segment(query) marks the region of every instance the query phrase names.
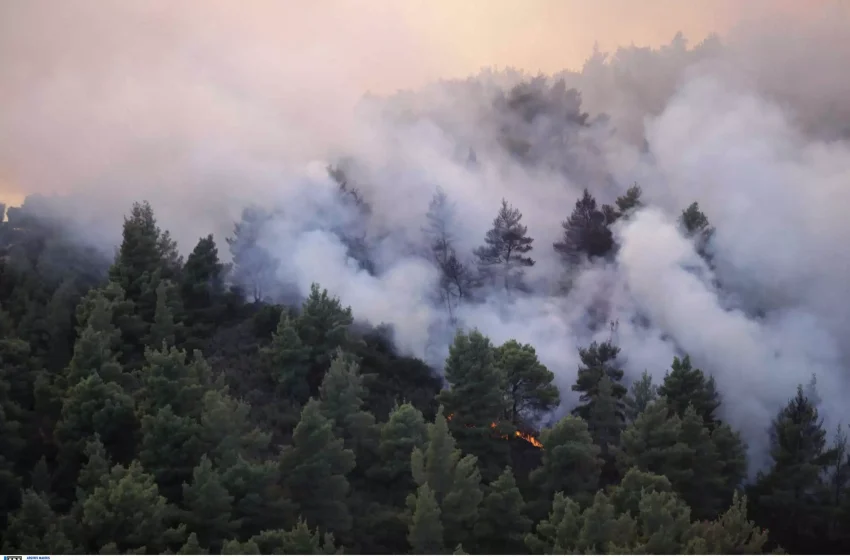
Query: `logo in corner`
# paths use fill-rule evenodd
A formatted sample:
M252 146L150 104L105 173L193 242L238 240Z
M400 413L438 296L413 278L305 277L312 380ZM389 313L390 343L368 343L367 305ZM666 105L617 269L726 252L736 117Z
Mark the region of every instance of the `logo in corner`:
M23 560L23 556L17 555L19 556L4 556L4 560Z

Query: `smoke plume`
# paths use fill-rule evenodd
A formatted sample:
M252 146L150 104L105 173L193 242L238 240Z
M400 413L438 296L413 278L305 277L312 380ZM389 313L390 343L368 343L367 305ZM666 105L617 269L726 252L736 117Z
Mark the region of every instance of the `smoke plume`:
M438 3L317 1L297 7L259 0L238 9L230 2L44 2L32 0L0 6L0 185L8 196L30 193L60 194L55 206L87 241L111 252L118 239L121 218L133 200L148 199L186 253L200 236L213 232L221 244L249 205L270 211L258 234L258 247L275 262L274 277L291 295L304 296L314 281L341 298L361 321L392 324L397 348L439 366L451 339L454 323L478 328L499 344L511 338L533 345L556 376L568 411L580 346L613 336L621 348L628 377L648 370L659 382L675 354L689 353L696 366L715 376L724 400L723 415L748 438L758 467L769 422L798 386L816 373L822 409L832 427L840 423L848 396L850 318L850 220L850 76L843 70L850 55L850 18L840 2L779 3L760 3L698 2L683 23L703 42L690 45L672 29L662 45L614 49L634 39L627 28L591 53L578 71L554 42L571 25L551 3L521 3L528 11L477 7L494 22L517 21L495 50L496 22L487 36L437 43L437 23L464 30L462 15ZM521 211L534 245L526 292L507 294L493 290L449 313L434 297L440 273L429 258L423 231L428 204L439 185L455 209L450 229L458 254L467 259L481 245L503 198ZM566 270L551 247L585 187L602 203L610 203L636 181L643 189L646 207L616 226L617 258ZM710 268L676 224L681 211L696 200L715 228ZM342 202L325 166L341 164L369 211ZM532 83L535 118L521 119L510 97L511 87ZM553 47L542 54L508 49L523 33ZM703 39L706 30L693 26L712 9L722 36ZM361 240L370 266L351 256L351 238ZM506 147L505 138L523 141L522 157ZM517 65L518 70L477 70L484 64ZM551 72L536 81L522 69ZM495 51L496 61L471 54ZM383 96L397 86L414 89Z

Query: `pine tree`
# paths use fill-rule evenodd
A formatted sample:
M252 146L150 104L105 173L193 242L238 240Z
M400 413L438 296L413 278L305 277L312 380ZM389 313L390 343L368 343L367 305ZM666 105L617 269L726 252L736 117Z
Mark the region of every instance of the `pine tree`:
M241 220L234 225L233 236L226 239L233 261L232 278L233 282L245 290L248 297L255 301L263 301L274 289L275 282L274 277L279 263L260 243L265 227L274 216L274 214L258 207L253 206L244 209L241 216Z
M308 380L312 396L316 396L325 372L328 370L337 348L343 347L348 339L348 329L353 320L350 307L342 308L338 298L329 297L327 290L320 290L318 284L312 284L311 292L302 307L301 313L297 319L297 326L298 334L305 347L310 350L311 371Z
M322 555L339 554L343 551L335 547L333 535L328 533L323 536L319 530L312 531L304 521L299 519L293 528L287 531L278 529L264 531L251 537L248 548L252 550L256 547L257 554L276 555Z
M748 518L747 509L747 498L740 496L736 491L731 507L716 520L708 523L700 523L694 527L696 535L689 541L687 553L706 555L750 555L763 554L768 541L768 532L759 528Z
M198 353L188 364L186 352L161 345L160 349L148 349L145 353L146 364L136 374L141 386L136 395L140 411L150 414L166 406L171 406L174 413L180 416L198 417L201 407L201 399L208 387L215 385L216 381L209 365Z
M568 416L563 418L551 428L543 430L539 438L543 446L542 465L530 474L530 480L540 491L545 505L544 509L548 509L550 501L556 493L562 493L580 503L587 503L598 486L603 462L599 457L600 449L593 441L585 421L578 417ZM540 511L542 505L536 504L536 515L546 514Z
M583 258L595 258L608 256L614 246L613 234L608 226L608 220L603 212L598 209L596 199L585 189L582 196L577 202L571 216L561 224L564 230L562 238L559 242L554 243L554 249L568 265L577 265Z
M3 538L4 549L19 553L26 551L43 550L56 551L60 554L74 554L78 551L72 540L73 534L69 532L71 525L68 519L60 516L52 509L46 496L33 490L27 490L23 493L20 508L10 515Z
M426 216L426 226L422 230L429 244L430 256L440 271L439 292L439 299L445 306L452 318L459 302L470 296L474 280L468 268L457 255L454 245L454 239L451 231L454 221L454 208L449 202L444 190L438 189L431 201Z
M346 502L350 488L346 477L355 467L354 453L345 448L342 440L334 436L332 422L322 415L320 402L311 399L303 409L301 419L292 436L293 445L284 451L281 457L281 471L293 500L298 506L307 523L335 534L345 534L350 530L352 521Z
M196 534L194 533L190 533L185 544L180 548L177 554L182 555L208 555L210 550L201 547Z
M411 520L409 529L408 540L413 554L425 554L434 555L444 553L443 527L441 519L441 512L433 491L429 487L427 482L419 487L413 507L409 514Z
M694 202L681 213L679 221L680 225L688 237L694 240L695 247L699 255L711 266L712 264L710 256L708 252L708 247L715 232L715 228L710 223L705 214L701 211L697 202Z
M128 468L119 465L112 468L111 472L93 492L87 496L81 506L82 535L94 549L153 554L160 554L169 550L173 545L185 542L183 527L176 527L174 513L164 497L160 495L152 476L146 473L138 462L132 462Z
M232 519L233 499L222 483L220 474L214 469L211 461L204 455L199 464L194 470L191 484L183 483L183 498L184 506L187 510L186 521L188 530L197 535L198 541L202 547L215 551L219 550L225 540L232 537L239 524L238 520Z
M479 518L475 525L475 535L478 543L477 551L486 554L523 554L527 552L524 541L525 536L531 528L532 522L524 512L525 502L517 486L512 470L508 466L499 478L490 484L481 505Z
M622 433L617 456L617 462L621 472L625 472L634 466L642 471L665 476L675 487L692 476L687 467L693 462L694 451L681 441L682 423L678 416L671 414L665 400L661 399L650 404L642 414Z
M148 346L155 348L160 348L164 346L174 346L176 339L176 331L177 327L173 311L169 306L169 290L170 286L168 282L161 281L156 289L156 305L153 324L151 326Z
M62 407L60 419L55 431L56 440L64 457L73 463L82 451L82 446L91 436L98 435L112 457L118 461L128 460L133 457L135 450L135 437L138 425L135 413L135 404L133 398L114 382L105 383L96 373L82 380L69 390Z
M500 210L485 238L485 244L473 251L478 260L479 271L482 276L494 282L500 277L505 290L523 289L523 268L534 266L535 261L526 255L532 251L533 238L527 236L527 227L521 224L522 215L519 210L508 205L507 201L503 199Z
M475 329L468 334L458 333L451 348L446 362L445 377L451 387L440 392L438 400L449 417L453 435L464 452L478 457L481 463L485 480L490 481L496 479L509 458L508 442L500 437L502 432L512 433L511 427L492 427L500 421L505 410L505 381L503 372L497 367L494 349L489 339Z
M713 377L707 377L698 369L694 369L691 365L690 359L687 355L682 359L674 358L671 370L667 373L661 386L658 390L659 396L667 399L671 412L683 417L687 408L692 405L708 427L712 430L717 421L715 413L720 404Z
M641 199L642 193L641 187L636 183L628 189L624 195L617 198L615 202L617 209L617 217L618 219L624 216L643 207L643 203Z
M628 401L626 388L622 383L624 372L616 366L620 349L608 341L601 344L594 342L587 348L578 350L583 364L578 371L576 382L571 389L580 393L579 399L580 403L572 412L586 420L593 440L600 448L604 464L603 475L603 482L608 485L616 478L614 462L614 450L619 443L620 435L625 425Z
M369 477L382 486L391 504L397 507L403 507L407 496L415 491L416 485L412 478L410 458L414 449L424 447L427 440L427 428L422 413L410 404L403 404L392 411L388 420L381 428L379 448L378 447L379 459L369 471Z
M446 543L449 548L467 541L471 535L478 516L478 507L483 497L480 487L481 477L476 466L477 460L475 456L462 454L448 430L448 426L441 407L436 416L435 423L428 427L428 442L424 450L416 448L411 455L411 467L414 480L420 487L427 483L434 494L441 511ZM412 510L411 501L415 499L411 495L408 499L408 508Z
M187 329L187 346L190 350L199 349L212 334L219 322L223 320L226 311L224 278L226 273L225 266L220 262L217 247L212 235L201 238L187 259L183 271L180 292L182 298Z
M534 423L543 414L550 412L560 404L559 390L552 384L555 375L539 362L534 348L529 344L522 345L515 340L511 340L495 349L497 367L504 373L506 382L507 420L515 425L526 425Z
M774 464L768 472L759 474L750 492L753 506L753 518L759 525L768 529L772 535L782 538L783 545L791 553L817 551L825 541L828 524L823 471L834 458L835 452L827 447L825 431L816 408L804 393L803 387L799 386L795 395L772 423L770 454Z
M658 394L658 387L653 384L652 376L648 372L644 371L640 379L636 380L632 385L626 400L627 406L627 421L632 422L645 410L647 406L657 398Z
M309 374L311 366L310 348L303 343L298 333L296 322L290 318L289 313L285 311L281 315L276 331L273 335L271 345L263 350L269 360L272 371L272 377L278 389L277 393L301 405L305 404L310 396Z
M137 456L145 470L153 475L163 496L172 501L180 500L183 485L190 480L194 469L203 454L204 448L200 440L201 428L196 418L176 415L169 404L153 413L144 415L141 420L141 438Z
M704 425L704 418L698 414L693 406L689 405L681 419L681 432L679 440L692 450L689 459L690 477L686 477L676 486L676 490L690 507L695 518L700 519L715 519L731 501L732 493L726 494L727 486L723 471L724 465L708 430Z

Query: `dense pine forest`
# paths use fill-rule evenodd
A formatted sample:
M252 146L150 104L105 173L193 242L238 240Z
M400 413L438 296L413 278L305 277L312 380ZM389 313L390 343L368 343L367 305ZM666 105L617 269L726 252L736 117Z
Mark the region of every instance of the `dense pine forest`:
M609 52L577 46L596 32L583 7L567 25L551 10L510 8L510 34L488 29L493 2L438 18L430 3L385 2L383 10L349 2L320 2L293 9L278 2L172 2L0 2L0 201L0 275L0 552L14 554L807 554L850 552L850 344L850 220L850 81L850 13L835 2L796 8L783 20L772 3L734 29L691 46L681 33L656 48L633 45ZM610 10L626 35L669 10L648 5ZM486 32L450 39L456 16ZM557 71L580 51L590 55L582 67ZM526 60L519 69L477 66ZM419 26L439 23L431 38ZM493 48L471 48L488 37ZM475 49L500 59L476 59Z
M459 329L440 371L394 350L389 327L364 325L332 294L315 284L307 300L286 307L256 300L232 280L247 270L245 221L227 241L233 263L225 265L213 236L201 238L185 260L146 202L135 205L125 219L121 244L112 263L25 205L9 209L0 229L2 247L0 340L0 478L2 549L10 553L175 553L184 554L469 553L802 553L847 551L850 514L846 440L840 435L831 443L819 419L816 386L801 386L777 413L769 435L770 467L748 479L746 447L738 433L716 415L724 396L688 356L671 356L669 371L650 372L626 387L615 338L583 348L572 388L579 404L563 418L553 414L563 398L532 346L512 339L498 347L476 329ZM476 253L480 274L463 268L439 231L440 192L429 211L433 254L443 273L444 293L465 298L496 269L510 289L523 289L514 268L533 265L521 214L505 202ZM612 206L601 206L586 192L564 224L564 239L552 248L568 258L611 250L610 224L640 206L640 187L633 187ZM711 226L696 204L682 211L680 226L692 235L710 235ZM349 195L343 180L339 196Z

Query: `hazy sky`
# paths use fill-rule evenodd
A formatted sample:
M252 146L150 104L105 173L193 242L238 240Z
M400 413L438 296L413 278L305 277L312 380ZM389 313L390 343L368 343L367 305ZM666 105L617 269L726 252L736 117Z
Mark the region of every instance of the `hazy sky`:
M108 153L109 146L87 145L85 129L97 124L115 130L136 107L179 98L227 95L258 107L274 104L281 115L292 120L323 112L325 123L310 121L308 128L331 133L350 103L367 90L382 92L415 87L441 77L462 77L489 65L547 72L580 67L597 43L606 52L627 44L656 46L667 42L680 30L694 43L712 32L724 33L751 17L760 20L773 13L796 11L795 17L817 12L816 6L841 0L314 0L308 3L291 0L122 0L114 3L95 0L0 0L0 198L17 204L20 191L60 189L38 171L43 162L30 162L33 150L75 168ZM62 145L51 152L46 146L68 131L83 132L75 146ZM246 119L233 115L234 127ZM168 122L167 107L159 114Z

